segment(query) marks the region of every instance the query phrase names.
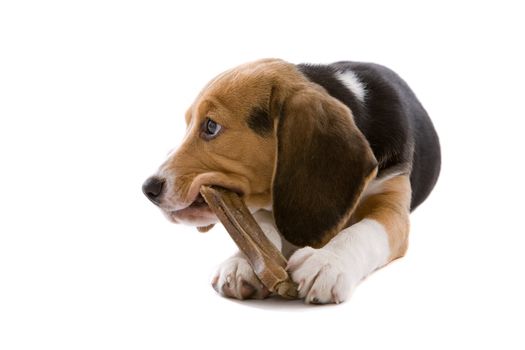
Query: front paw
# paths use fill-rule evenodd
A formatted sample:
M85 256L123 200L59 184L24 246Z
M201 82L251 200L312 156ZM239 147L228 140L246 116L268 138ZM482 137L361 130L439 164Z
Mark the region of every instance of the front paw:
M264 299L270 294L269 290L261 284L247 260L241 256L233 256L222 263L212 281L213 288L221 295L225 297L240 299Z
M299 297L304 299L306 303L320 304L333 303L340 303L347 299L351 293L352 288L355 284L351 275L351 266L338 255L330 250L324 249L315 249L310 247L306 247L296 251L289 260L287 269L292 278L298 285Z

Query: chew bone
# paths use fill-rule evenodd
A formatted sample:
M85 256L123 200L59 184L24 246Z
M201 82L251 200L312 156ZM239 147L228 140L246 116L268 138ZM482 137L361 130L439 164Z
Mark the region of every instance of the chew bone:
M223 188L207 186L202 186L200 192L210 207L217 216L241 251L245 254L255 273L264 285L272 292L289 299L297 298L297 286L289 277L285 269L287 262L281 253L266 236L257 223L242 200L235 192L227 190Z

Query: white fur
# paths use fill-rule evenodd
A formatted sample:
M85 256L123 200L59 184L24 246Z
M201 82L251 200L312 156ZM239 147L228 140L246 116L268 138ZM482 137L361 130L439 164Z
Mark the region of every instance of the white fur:
M370 219L365 219L342 231L325 246L319 249L308 247L300 249L293 254L289 261L288 268L294 281L299 284L299 296L305 299L305 303L338 303L347 299L357 284L372 272L386 264L390 255L390 251L387 234L383 226L377 221Z
M265 234L269 239L277 248L278 250L282 250L282 240L280 235L276 227L272 213L268 211L264 210L260 210L254 213L254 217L257 222Z
M345 70L337 73L337 78L362 102L365 102L366 92L365 87L363 83L362 83L354 72L350 70Z
M212 281L212 285L217 292L223 296L232 297L239 299L243 299L250 295L253 298L260 299L266 297L268 292L263 286L255 274L252 268L244 255L240 252L238 252L222 263L219 267ZM245 291L242 287L246 284L250 285L255 291L253 295L249 289L249 295L246 295Z

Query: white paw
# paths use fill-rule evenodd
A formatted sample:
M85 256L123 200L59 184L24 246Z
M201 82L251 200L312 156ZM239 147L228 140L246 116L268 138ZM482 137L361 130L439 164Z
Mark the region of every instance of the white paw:
M342 302L348 298L352 289L359 280L352 276L351 265L335 253L325 248L317 249L306 247L296 251L289 260L287 269L293 279L298 285L299 297L304 299L306 303L321 304Z
M212 281L213 288L221 295L227 297L241 299L265 299L270 293L267 288L264 287L256 276L248 262L244 257L236 255L223 262L220 266L215 276Z

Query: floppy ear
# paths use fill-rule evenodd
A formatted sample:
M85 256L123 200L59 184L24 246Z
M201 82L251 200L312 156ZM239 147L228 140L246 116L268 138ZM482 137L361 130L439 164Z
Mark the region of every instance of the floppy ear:
M280 114L277 118L277 150L276 165L273 181L273 208L275 220L278 229L289 242L299 246L309 245L319 247L325 244L342 229L349 219L368 181L376 174L377 162L367 141L354 123L352 114L347 107L324 91L310 86L296 92L282 103Z

